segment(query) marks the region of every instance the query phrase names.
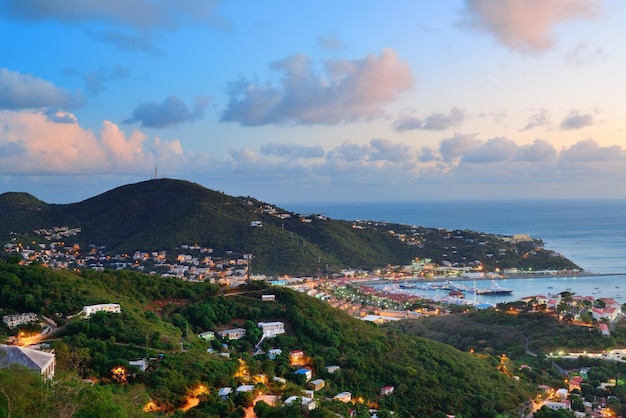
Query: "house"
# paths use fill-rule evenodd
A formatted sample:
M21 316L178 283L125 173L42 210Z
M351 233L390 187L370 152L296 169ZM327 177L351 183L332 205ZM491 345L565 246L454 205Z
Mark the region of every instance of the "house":
M146 357L141 359L136 360L132 361L129 361L129 365L132 366L134 366L138 368L143 372L145 372L147 368L148 364Z
M34 313L31 312L27 313L23 313L3 316L2 320L6 324L8 328L12 329L20 325L32 323L38 321L38 316Z
M274 301L276 300L276 298L274 294L270 294L266 295L262 295L262 300L263 302Z
M334 400L337 400L343 402L350 402L351 400L351 393L349 392L341 392L333 397Z
M600 324L599 325L599 329L602 335L606 336L610 336L610 331L607 324L603 323L602 323Z
M284 334L285 332L284 323L279 321L273 322L259 322L258 327L262 329L263 333L266 338L270 338L280 334Z
M299 396L292 396L288 398L287 398L284 403L286 406L290 406L298 402L300 402L302 409L310 411L316 408L316 404L315 400L307 397Z
M254 385L240 385L240 386L236 388L235 392L250 392L254 391L255 387Z
M583 377L581 376L575 376L571 378L568 383L569 387L569 391L571 391L575 389L580 390L581 388L580 386L583 380Z
M283 378L279 377L275 376L277 377L273 377L272 380L281 386L283 386L287 384L287 380Z
M308 381L308 386L314 391L316 391L322 389L325 385L325 380L323 379L316 379L309 382Z
M300 368L302 369L297 369L295 372L295 374L300 375L304 375L304 376L307 382L308 381L312 378L312 373L311 369L305 368Z
M98 312L117 313L121 313L121 309L119 304L109 303L105 304L99 304L93 305L83 306L82 313L84 313L85 317L88 318L92 315Z
M383 396L389 395L393 394L394 390L394 386L385 386L380 389L380 395Z
M218 390L218 395L221 400L227 400L230 395L232 392L232 388L230 387L223 387Z
M0 367L9 367L13 365L23 366L40 374L43 379L53 379L55 371L55 354L18 346L11 346L0 344Z
M619 312L616 308L612 307L607 307L603 309L599 308L593 308L591 312L593 319L597 320L606 319L610 321L616 320L619 314Z
M208 331L198 334L198 337L207 341L211 341L215 339L215 333L212 331Z
M565 409L570 409L570 402L566 400L564 400L559 402L549 401L544 403L544 405L552 410Z
M267 355L269 359L274 360L276 359L276 357L283 353L281 349L275 349L277 348L268 350Z
M325 366L324 368L326 372L332 374L337 371L340 370L340 366L336 365Z
M289 354L291 364L293 365L298 364L304 364L306 360L304 353L302 350L291 350Z
M232 329L228 329L220 331L219 330L217 334L222 338L227 338L231 340L236 340L241 339L246 336L246 330L242 328L234 328Z

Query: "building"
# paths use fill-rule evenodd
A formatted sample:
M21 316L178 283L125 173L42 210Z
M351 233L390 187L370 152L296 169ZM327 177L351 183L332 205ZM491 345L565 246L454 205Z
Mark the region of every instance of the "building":
M270 338L280 334L284 334L285 332L284 323L279 321L273 322L259 322L257 327L261 328L266 338Z
M234 328L232 329L228 329L220 331L219 330L217 334L222 338L227 338L231 340L236 340L241 339L246 336L246 330L242 328Z
M9 367L13 365L23 366L40 374L43 379L53 379L55 371L55 354L18 346L0 345L0 367Z
M277 359L275 358L281 354L282 354L282 349L278 349L274 348L267 351L267 355L269 359L273 360Z
M38 320L38 316L34 313L31 312L27 313L23 313L3 316L2 320L6 324L8 328L12 329L18 326L35 322Z
M275 301L276 299L274 294L270 294L266 295L262 295L262 301L265 302L271 301Z
M98 312L117 313L121 313L121 309L119 304L110 303L106 304L99 304L93 305L83 306L82 313L84 313L85 317L88 318L92 315Z
M312 372L310 369L306 368L300 368L302 369L297 369L295 372L295 374L304 376L307 382L312 378Z
M333 397L334 400L337 400L342 402L346 402L346 403L351 401L351 392L341 392Z
M393 394L394 390L394 386L385 386L380 389L380 395L383 396L389 395Z
M223 387L218 390L218 395L221 400L227 400L232 392L232 388L230 387Z
M322 389L325 385L325 380L323 379L316 379L309 382L308 385L313 391L316 391Z
M141 359L136 360L132 361L129 361L129 365L138 367L142 372L145 372L147 368L148 364L146 357Z
M340 370L340 366L336 365L325 366L324 368L326 372L332 374L337 371Z
M215 339L215 333L212 331L208 331L198 334L198 337L207 341L211 341Z
M284 403L286 406L290 406L296 404L294 403L300 402L301 407L305 410L310 411L316 408L316 404L315 400L307 397L299 396L292 396L288 398L287 398Z

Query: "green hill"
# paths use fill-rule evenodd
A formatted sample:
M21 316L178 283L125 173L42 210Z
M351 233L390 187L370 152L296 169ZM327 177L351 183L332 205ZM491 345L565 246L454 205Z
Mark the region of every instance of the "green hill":
M370 406L384 411L394 411L400 416L434 416L450 412L464 417L511 416L532 394L530 382L519 382L499 371L497 359L475 357L438 342L393 331L386 331L373 324L355 319L314 298L282 288L264 289L258 284L231 295L219 295L217 287L203 283L191 283L128 272L59 272L36 266L21 266L0 262L0 289L3 313L31 311L51 317L63 325L50 343L57 353L58 381L53 390L43 391L25 380L27 375L0 369L0 389L11 396L13 410L30 410L28 416L62 416L57 408L74 406L78 416L90 416L87 411L110 410L113 416L143 416L142 408L150 400L160 411L176 411L175 416L230 416L250 401L241 394L226 401L217 398L217 388L251 382L255 374L265 374L267 382L255 384L256 392L276 394L281 399L300 392L306 385L290 364L286 353L295 349L303 350L314 375L326 379L326 386L316 394L320 405L310 416L349 415L348 408L355 410L358 416L368 416ZM228 342L228 357L207 353L207 347L223 351L222 342L206 342L196 337L197 332L243 326L248 332L245 339ZM283 320L287 333L261 343L261 349L280 348L284 353L271 361L264 353L254 355L254 346L260 337L257 321ZM75 316L82 304L120 303L122 314L97 314L87 320ZM260 407L261 417L300 416L300 409ZM180 410L198 388L205 388L197 406L184 413ZM128 361L138 358L152 359L145 373L128 367ZM324 400L344 391L350 391L355 401L349 404ZM381 397L378 390L387 384L395 387L394 395ZM261 302L261 294L276 294L276 302ZM333 375L324 370L327 365L338 365L341 369ZM275 376L287 379L287 386L282 386L270 379ZM96 382L95 386L78 383L79 378L89 378ZM0 396L0 414L6 411L5 399ZM127 367L128 373L121 374L114 372L120 366ZM34 406L36 400L46 401Z
M182 244L196 244L211 248L218 257L231 252L253 254L253 272L266 274L315 275L325 274L345 268L370 270L389 265L407 265L415 257L430 258L438 264L444 260L461 265L480 259L488 269L507 266L538 269L557 269L578 268L574 263L550 251L538 251L542 244L539 240L517 243L506 242L496 236L469 231L451 231L379 222L359 223L316 216L306 217L248 197L232 197L187 181L167 179L158 179L122 186L78 203L58 205L47 204L25 193L7 193L0 195L0 238L9 243L19 238L26 246L35 241L33 230L57 227L81 228L78 234L67 239L67 245L76 243L86 250L91 246L104 247L108 254L166 250L171 253ZM250 226L260 221L261 227Z

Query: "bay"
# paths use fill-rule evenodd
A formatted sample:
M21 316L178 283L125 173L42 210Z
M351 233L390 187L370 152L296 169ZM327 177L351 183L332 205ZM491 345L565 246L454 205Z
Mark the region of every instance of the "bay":
M284 209L303 214L323 214L333 219L382 221L437 228L469 230L502 235L526 234L543 240L546 248L559 252L587 271L602 274L602 276L590 276L526 279L503 279L499 284L514 290L511 296L482 296L492 303L538 294L555 293L569 289L579 295L622 298L620 288L625 287L623 293L626 298L626 211L626 199L600 200L581 199L577 200L510 200L434 201L378 202L330 202L286 203L281 205ZM485 288L491 283L482 282Z

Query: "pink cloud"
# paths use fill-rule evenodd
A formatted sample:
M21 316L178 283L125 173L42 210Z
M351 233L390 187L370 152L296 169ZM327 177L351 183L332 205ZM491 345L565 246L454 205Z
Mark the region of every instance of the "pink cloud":
M149 142L144 134L136 130L128 135L112 122L104 121L101 130L97 133L83 128L77 123L58 123L40 112L20 112L2 111L0 115L0 125L3 129L0 139L0 148L9 149L19 152L20 159L8 154L0 154L0 173L51 173L64 174L109 173L116 174L145 172L153 167L155 163L166 158L173 164L181 157L182 152L179 141L163 141L159 139Z
M400 60L395 51L386 48L379 56L369 55L362 59L354 60L339 60L327 62L325 68L325 74L319 74L314 71L312 61L305 55L294 55L272 64L270 68L283 74L278 85L267 83L254 83L244 79L231 84L229 102L221 120L227 122L237 122L245 126L256 126L272 124L333 125L341 123L372 119L385 115L384 105L394 101L414 85L414 81L410 68L406 62Z
M471 26L492 33L499 42L511 48L528 52L534 52L544 50L553 44L553 31L555 26L567 20L591 18L596 15L599 5L598 0L542 0L538 1L520 0L466 0L467 23Z

